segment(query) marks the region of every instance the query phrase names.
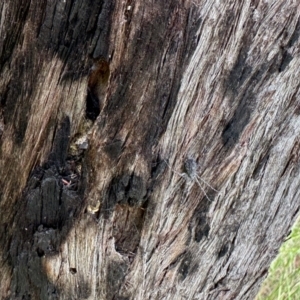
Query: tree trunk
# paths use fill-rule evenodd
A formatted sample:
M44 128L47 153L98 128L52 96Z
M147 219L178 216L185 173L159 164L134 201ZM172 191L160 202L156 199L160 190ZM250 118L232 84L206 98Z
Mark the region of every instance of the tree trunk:
M299 67L300 4L292 0L197 1L84 0L20 0L18 6L12 1L5 0L0 3L0 42L1 156L0 283L0 299L253 299L270 265L299 210L300 86Z

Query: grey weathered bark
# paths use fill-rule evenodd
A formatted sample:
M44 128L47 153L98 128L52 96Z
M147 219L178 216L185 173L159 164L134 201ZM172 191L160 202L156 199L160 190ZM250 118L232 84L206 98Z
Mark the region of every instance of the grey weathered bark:
M1 166L0 289L1 299L253 299L268 268L299 209L299 138L300 128L299 67L300 4L293 0L179 1L150 1L133 0L121 1L21 0L17 3L5 0L0 3L0 28Z

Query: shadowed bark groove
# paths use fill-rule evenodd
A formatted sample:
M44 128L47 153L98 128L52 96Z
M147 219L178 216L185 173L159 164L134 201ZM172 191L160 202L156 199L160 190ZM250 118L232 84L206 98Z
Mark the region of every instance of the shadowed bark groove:
M0 4L0 164L0 299L253 299L281 243L299 211L299 139L300 123L299 66L300 5L295 1L212 1L208 0L188 1L108 1L35 0L21 2L18 8L9 0Z

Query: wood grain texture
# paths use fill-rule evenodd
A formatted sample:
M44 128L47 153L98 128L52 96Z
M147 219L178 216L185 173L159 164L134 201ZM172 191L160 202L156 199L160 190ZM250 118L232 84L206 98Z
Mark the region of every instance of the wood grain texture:
M208 1L156 1L152 3L138 0L116 1L44 1L21 2L18 9L7 0L0 4L1 19L0 26L1 167L0 288L2 299L253 299L278 249L299 212L299 137L300 125L299 66L300 5L295 1ZM98 111L89 105L88 83L93 75L93 61L101 57L110 69L93 89L93 100L100 100Z

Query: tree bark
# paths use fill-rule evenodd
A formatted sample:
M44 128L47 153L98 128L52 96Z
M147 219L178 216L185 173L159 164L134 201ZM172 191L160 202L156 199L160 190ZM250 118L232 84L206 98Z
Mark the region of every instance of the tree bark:
M299 67L300 6L298 1L267 0L217 1L204 0L168 1L53 0L11 1L5 0L0 3L0 93L1 105L0 128L1 133L0 206L0 299L253 299L266 275L270 264L299 211L300 86Z

